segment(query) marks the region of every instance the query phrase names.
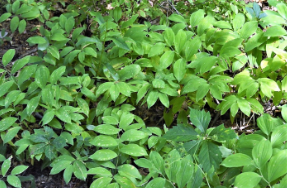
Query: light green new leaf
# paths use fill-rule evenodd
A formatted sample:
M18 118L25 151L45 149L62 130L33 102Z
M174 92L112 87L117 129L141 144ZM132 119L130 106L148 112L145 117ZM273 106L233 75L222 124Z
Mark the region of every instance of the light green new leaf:
M123 146L120 150L121 152L131 156L138 157L142 156L146 156L148 155L145 149L145 148L142 147L136 144L130 144Z
M239 29L239 33L240 37L246 40L247 39L250 37L251 37L252 34L255 33L258 27L258 22L256 21L249 21L251 22L246 22L241 29L240 31Z
M274 121L270 115L266 113L264 114L260 117L257 120L257 124L261 131L267 135L268 135L272 132L274 127L274 123L273 123Z
M271 143L273 148L278 147L276 148L280 148L283 144L286 140L287 142L287 127L286 125L282 125L277 127L276 127L274 131L272 132L271 139ZM285 113L287 113L286 111L285 109ZM283 110L282 113L283 115Z
M106 91L110 89L110 87L115 83L111 82L106 82L102 84L101 83L96 92L96 95L97 97L102 94Z
M123 133L120 139L121 141L125 141L134 142L142 139L148 136L149 135L147 135L142 131L134 129L130 129L132 130L129 130Z
M21 85L27 80L31 78L34 73L35 75L36 70L38 65L36 64L34 65L30 65L23 68L20 73L18 79L18 84Z
M89 169L87 173L89 174L93 174L97 175L96 174L102 177L111 177L113 176L111 172L107 169L102 167L97 167Z
M82 98L78 98L77 101L77 102L79 106L82 110L85 115L88 116L89 116L89 113L90 111L88 103L83 99Z
M11 72L12 73L14 74L15 73L23 67L28 63L29 63L29 61L31 57L32 56L25 56L25 57L16 61L12 67Z
M7 108L20 96L18 95L22 92L19 90L14 90L10 92L9 92L5 98L4 104L5 106L5 108Z
M237 176L236 175L235 181L234 183L235 187L240 188L253 188L260 182L261 178L262 177L258 174L254 172L245 172L241 174Z
M18 30L21 35L25 30L26 28L26 22L24 19L20 21L19 24Z
M93 145L99 147L113 147L118 145L118 143L113 137L104 135L100 135L96 136L92 141L89 142Z
M168 19L172 21L182 23L180 22L185 23L185 21L184 17L178 14L173 14L169 16Z
M111 98L114 102L116 101L120 93L118 88L114 83L110 88L109 90Z
M125 42L123 38L117 37L113 37L112 40L116 45L117 46L122 49L130 51L128 50L130 50L128 46Z
M6 51L2 58L2 64L5 66L12 60L15 54L16 50L14 49L10 49Z
M75 160L73 164L74 175L79 179L85 181L87 177L87 170L85 165L82 161L76 160Z
M174 63L173 68L173 72L175 77L178 81L179 83L185 75L186 71L186 61L182 58L178 60Z
M142 178L142 177L137 168L132 165L128 164L125 164L118 167L118 173L122 176L130 178L136 178L141 180Z
M262 171L266 165L266 164L271 157L272 155L272 148L271 144L269 140L263 140L256 144L255 146L252 150L252 156L255 163Z
M284 4L283 2L278 4L277 3L276 8L277 8L280 15L286 20L287 20L287 8L286 4Z
M132 114L128 112L123 112L121 116L119 124L119 128L124 129L124 130L133 122L135 117L134 114Z
M65 23L65 29L68 34L71 32L75 25L75 21L74 17L70 17L70 19L69 17Z
M159 99L163 105L167 108L169 108L169 99L167 94L159 93L158 92L159 96Z
M283 28L282 27L282 26L277 25L275 26L269 27L264 34L264 36L269 37L275 37L282 36L287 34L286 30Z
M12 14L7 12L7 13L2 14L0 17L0 23L8 19Z
M53 110L46 110L46 111L43 117L42 121L42 125L44 125L50 123L53 119L55 115L55 111Z
M66 108L62 107L58 109L55 114L59 119L66 123L71 123L71 116L69 115L70 111L67 111Z
M53 46L49 46L47 49L47 52L57 59L59 60L60 56L59 51L57 48L58 47Z
M11 162L12 156L11 156L3 162L1 168L1 173L3 174L1 174L4 178L6 175L6 174L11 166Z
M165 88L165 82L163 80L159 79L154 79L152 82L153 88Z
M240 14L236 14L233 20L232 19L233 27L235 31L239 29L244 25L245 21L245 15L242 13L238 13Z
M65 170L63 176L66 183L67 185L71 179L72 175L74 169L72 165L69 165Z
M169 47L173 46L174 44L175 35L172 29L171 28L167 28L163 33L163 38L164 36L165 41Z
M15 187L19 187L17 188L21 187L21 182L19 178L20 177L18 177L14 175L9 175L7 178L7 182L11 185Z
M220 164L226 167L238 167L252 165L252 159L247 155L241 153L237 153L235 154L229 155L228 157L224 159L224 161Z
M273 96L272 91L280 91L280 89L275 81L271 79L267 78L260 78L257 80L260 85L260 88L263 94L269 98L271 98Z
M107 187L110 183L112 180L112 178L105 177L101 177L99 178L94 181L93 182L90 186L90 188L100 188Z
M203 12L205 11L201 9L199 10L198 10L195 12L191 14L190 19L190 24L192 28L198 25L204 17L205 12Z
M161 56L160 61L160 69L163 69L161 70L165 69L171 65L174 59L175 52L173 51L167 51Z
M102 117L102 119L105 124L117 125L119 122L118 118L115 116L106 116Z
M152 46L148 54L148 57L152 57L154 56L161 55L164 51L165 47L165 43L156 43L156 44Z
M101 161L108 161L116 157L117 157L117 153L114 152L114 151L107 149L100 149L102 150L97 150L94 154L89 157L90 158L94 160Z
M182 51L187 40L187 37L186 32L181 29L177 32L177 33L175 37L175 42L174 40L175 47L175 51L176 49L177 53L181 53L181 51Z
M287 150L285 149L280 151L275 155L271 158L268 164L268 176L267 180L270 182L271 182L282 176L287 173L287 168L283 168L287 166Z

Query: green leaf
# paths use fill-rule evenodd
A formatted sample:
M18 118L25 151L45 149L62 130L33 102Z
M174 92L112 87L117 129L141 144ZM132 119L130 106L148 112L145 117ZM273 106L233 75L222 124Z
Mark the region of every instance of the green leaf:
M122 130L114 127L114 126L106 124L101 124L103 125L99 125L94 128L94 132L95 131L99 133L109 135L113 135L117 134Z
M3 174L1 174L4 178L6 175L6 174L11 166L11 162L12 156L11 156L3 162L1 168L1 173Z
M174 46L174 43L175 35L172 29L171 28L167 28L163 33L163 36L167 44L167 45L171 47L173 44Z
M245 115L250 116L251 110L251 108L247 100L240 98L238 98L237 103L239 108Z
M20 21L19 24L18 30L21 35L25 30L26 28L26 22L24 19Z
M134 121L134 117L136 117L132 114L127 112L123 112L121 116L119 124L119 128L124 129L124 130Z
M159 79L154 79L152 82L153 88L165 88L165 82L163 80Z
M168 94L159 93L159 98L162 104L167 108L169 108L169 99L167 95Z
M287 8L286 4L284 4L283 2L278 4L277 3L276 8L277 8L280 15L286 20L287 20Z
M239 13L238 15L237 13L232 21L234 30L238 30L239 29L244 25L245 21L245 15L243 13Z
M205 133L209 124L211 120L211 117L209 112L205 112L204 110L200 111L195 109L190 108L190 119L193 124L203 133Z
M114 152L114 151L107 149L103 149L96 151L94 154L89 157L90 158L94 160L101 161L108 161L118 156L117 153Z
M110 183L112 180L112 178L105 177L101 177L92 182L92 185L91 183L90 188L100 188L107 187Z
M70 19L69 17L65 23L65 29L68 34L71 32L75 25L75 21L74 17L70 17Z
M74 169L72 165L69 165L65 170L63 176L66 183L67 185L71 179L72 175Z
M269 135L272 131L274 127L274 124L272 118L269 114L263 114L262 116L257 119L257 124L261 131L267 135Z
M29 166L20 165L18 166L17 166L11 171L11 175L16 175L20 174L25 171L28 167Z
M169 180L173 181L171 182L176 182L177 176L179 171L181 167L181 161L179 160L180 156L180 155L176 149L173 150L167 154L167 156L165 160L165 172Z
M22 127L14 127L10 129L9 129L6 134L3 140L3 142L4 144L12 140L17 134L21 128Z
M175 52L173 51L167 51L161 56L160 61L160 68L161 70L165 69L171 65L174 59Z
M287 168L283 168L286 166L287 162L287 151L286 149L284 150L279 151L276 155L272 156L268 164L268 176L267 180L270 182L271 182L282 176L287 173Z
M241 30L239 32L240 37L246 40L247 39L254 33L255 33L258 27L258 22L256 21L249 21L251 22L246 22L243 26Z
M130 49L129 48L125 42L123 38L119 37L113 37L112 40L116 45L117 46L122 49L129 51Z
M7 187L4 181L2 180L0 180L0 187L3 188L7 188ZM1 17L0 16L0 18L1 18Z
M69 115L70 111L66 110L66 108L64 107L62 107L58 109L55 113L56 116L61 120L66 123L71 123L71 116Z
M148 155L145 149L145 148L142 147L136 144L130 144L123 146L120 150L121 152L131 156L138 157L142 156L146 156Z
M48 81L50 77L50 73L49 69L45 66L42 65L38 67L36 72L35 75L35 81L38 86L43 89L46 85L46 84Z
M154 188L165 187L166 180L160 177L159 177L152 179L146 186L145 188Z
M252 160L249 156L242 153L237 153L235 154L230 155L226 158L225 158L221 164L222 165L226 167L236 167L247 166L252 165Z
M119 122L118 118L114 116L106 116L102 117L102 118L105 124L108 124L117 125Z
M87 170L85 165L82 161L76 160L75 160L73 164L73 168L74 174L78 179L85 181L87 177Z
M134 129L130 129L132 130L129 130L123 133L120 139L122 140L120 141L125 141L134 142L142 139L148 136L149 135L147 135L142 131Z
M179 83L183 78L184 77L186 70L186 61L182 58L178 60L174 63L173 68L174 75L175 77L178 81Z
M280 148L283 144L286 140L287 142L287 127L286 125L282 125L277 127L276 127L274 131L272 132L271 139L271 143L273 148L278 147L276 148ZM282 113L283 115L283 111L282 109Z
M255 163L262 171L266 165L266 164L271 157L272 155L272 146L269 140L263 140L256 144L255 146L252 150L252 156Z
M10 49L6 51L2 58L2 64L5 66L12 60L15 54L16 50L14 49Z
M159 42L152 46L148 54L148 57L152 57L154 56L161 55L164 51L165 47L165 43L161 43Z
M136 169L133 165L127 164L125 164L118 167L118 173L122 176L124 176L130 178L136 178L141 180L142 178L142 177L137 168Z
M97 167L93 168L89 169L90 170L86 173L89 174L96 174L102 177L111 177L113 176L111 172L107 169L102 167Z
M167 133L162 137L169 140L178 141L188 141L190 140L197 139L197 137L198 133L190 126L182 125L184 124L180 124L176 126L175 126L171 129L167 131Z
M211 131L209 135L212 136L213 140L224 143L227 141L225 140L230 140L238 138L237 133L236 135L235 131L230 128L225 128L223 124L219 125L221 126L218 126Z
M21 84L23 83L27 80L31 78L34 73L35 75L36 70L38 65L36 64L34 65L30 65L23 68L20 72L18 82L19 85L23 85Z
M245 172L241 174L237 176L236 175L235 181L234 183L235 187L240 188L253 188L257 186L261 179L261 176L258 174L254 172Z
M12 90L14 91L9 92L5 98L5 103L4 101L5 107L6 108L8 108L18 97L21 92L20 90Z
M175 41L174 42L175 46L175 50L179 53L181 53L181 51L182 51L187 40L187 36L185 32L186 31L183 31L182 29L178 31L175 37Z
M106 82L102 84L101 84L98 88L96 92L96 95L97 97L102 94L106 91L110 89L110 87L115 83L111 82Z
M64 41L70 40L63 35L64 34L58 33L54 33L50 38L50 40L59 41L59 42Z
M280 91L280 89L275 81L267 78L260 78L256 81L258 81L260 85L260 88L263 94L267 96L269 98L271 98L273 96L272 91Z
M208 171L212 168L214 168L215 172L218 169L220 164L222 160L222 155L217 145L210 141L203 141L200 151L198 156L200 164L203 166L204 171Z
M41 96L40 94L39 96L37 96L33 98L27 103L27 108L26 106L27 111L27 115L30 116L35 110L38 106Z
M59 51L57 48L58 47L53 46L49 46L47 49L47 52L57 59L59 60L60 56Z
M55 70L54 70L49 79L51 84L55 84L62 76L64 74L66 70L66 66L60 66L60 67Z
M155 104L159 97L159 92L155 91L150 91L152 92L149 92L147 99L148 108L149 108Z
M192 155L186 155L181 161L181 167L176 177L176 182L179 188L182 188L190 181L194 174L194 167L193 160L191 156Z
M20 21L18 16L16 16L12 18L10 22L10 28L11 32L17 31L16 30L19 25L19 21Z
M119 71L120 80L123 81L127 80L128 79L132 78L138 74L140 73L141 69L141 67L140 66L136 64L132 64L132 65L125 66L124 68Z
M10 88L11 88L14 83L14 81L10 80L12 81L8 81L6 82L1 84L0 87L0 97L1 97L7 93Z
M12 175L9 175L7 178L7 182L11 185L15 187L19 187L20 188L21 187L21 183L20 179L16 176Z
M12 14L7 12L7 13L2 14L0 17L0 23L8 19Z
M46 43L46 39L42 37L38 36L32 36L34 37L29 37L27 40L27 42L31 44L31 45L38 44L45 44Z
M204 17L205 12L203 11L205 10L200 9L195 12L191 14L190 19L190 24L192 28L196 26L201 22Z
M118 143L113 137L109 136L101 135L96 136L92 141L89 142L93 145L99 147L113 147L118 145Z
M275 37L282 36L287 34L286 30L283 28L282 27L282 26L277 25L275 26L269 27L264 34L264 36L269 37Z

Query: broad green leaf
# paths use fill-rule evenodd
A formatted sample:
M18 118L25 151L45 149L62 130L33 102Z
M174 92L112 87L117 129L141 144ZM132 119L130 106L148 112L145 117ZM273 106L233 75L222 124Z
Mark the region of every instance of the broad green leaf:
M114 127L114 126L106 124L101 124L103 125L99 125L94 128L94 132L95 131L102 134L109 135L113 135L117 134L122 130Z
M2 64L5 66L12 60L16 52L16 50L14 49L10 49L6 51L2 58Z
M200 9L195 12L191 14L190 19L190 24L192 28L198 25L204 17L205 12L203 11L205 10Z
M18 166L17 166L11 171L11 175L16 175L20 174L25 171L28 167L29 166L20 165Z
M173 181L171 182L176 182L177 176L179 171L181 167L180 155L176 149L173 150L167 154L167 156L165 160L165 166L164 164L165 170L165 172L169 180Z
M202 164L203 168L205 171L209 171L212 168L214 168L214 170L217 170L222 160L222 155L217 145L210 141L203 141L200 151L198 156L200 164Z
M124 68L119 71L120 80L123 81L127 80L128 79L132 78L138 74L140 73L141 69L141 67L140 66L136 64L132 64L132 65L125 66Z
M18 30L21 35L25 30L26 28L26 22L24 19L20 21L19 24Z
M68 34L70 33L75 25L75 21L74 17L70 16L72 17L68 18L65 24L65 29Z
M262 116L257 119L257 124L261 131L267 135L269 135L272 131L274 129L274 125L273 121L274 122L272 118L269 114L263 114Z
M213 140L215 140L215 141L224 143L227 141L225 140L230 140L238 138L237 133L236 135L235 131L230 128L225 128L223 124L219 125L221 126L218 126L212 130L209 134L211 136L213 136Z
M190 59L194 56L193 55L197 53L201 46L201 40L199 36L195 36L192 40L188 40L186 43L185 48L185 56L187 61L192 60Z
M174 51L167 51L161 56L160 61L160 69L165 69L171 65L174 59L174 55L175 55Z
M105 124L117 125L119 122L118 118L115 116L106 116L102 117L102 118Z
M256 21L249 21L251 22L246 22L243 26L239 32L240 37L246 40L247 39L254 33L255 33L258 27L258 22Z
M119 128L123 129L125 130L134 120L135 116L132 114L127 112L123 112L121 116L119 124Z
M49 53L54 57L59 60L60 56L59 51L57 48L58 47L53 46L49 46L47 49L48 54Z
M154 188L165 187L166 180L160 177L159 177L152 179L146 186L145 188Z
M130 178L136 178L141 180L142 178L142 177L137 168L132 165L128 164L124 164L118 167L118 173L122 176L123 176Z
M110 87L109 91L111 98L114 102L115 102L119 95L119 91L118 86L117 88L115 84L114 84Z
M108 161L118 156L117 153L114 152L114 151L107 149L100 149L102 150L97 150L94 154L89 157L90 158L94 160L101 161Z
M55 113L56 116L62 121L66 123L71 123L71 116L69 115L70 111L67 111L66 108L62 107L58 109Z
M38 67L36 72L35 75L35 81L38 86L43 89L46 85L46 84L48 81L50 77L50 73L49 69L45 66L42 66L42 65Z
M169 99L167 95L168 94L159 93L159 99L163 105L167 108L169 108Z
M50 172L51 175L57 174L61 172L61 171L65 169L70 165L72 161L68 160L64 160L64 159L60 161L60 162L55 165L53 165L53 167Z
M282 36L287 34L286 30L283 28L282 27L282 26L277 25L275 26L269 27L264 34L264 36L269 37L275 37Z
M152 82L153 88L165 88L165 82L163 80L159 79L154 79Z
M9 175L7 178L7 182L11 185L15 187L21 187L21 182L19 178L20 177L18 177L14 175Z
M239 29L244 25L245 21L245 15L242 13L238 13L240 14L236 14L233 20L232 19L233 27L235 31Z
M254 172L245 172L241 174L237 176L236 175L235 181L234 183L235 187L240 188L253 188L260 182L261 178L262 177L258 174Z
M164 175L164 161L162 157L159 153L155 151L151 151L149 157L149 158L157 170L158 172L159 173Z
M11 72L12 73L14 74L15 73L23 67L28 63L31 57L32 56L25 56L25 57L16 61L12 67Z
M266 164L271 157L272 155L272 146L269 140L261 140L252 150L252 156L255 163L262 171L266 165Z
M70 40L63 35L64 34L58 33L54 33L50 38L50 40L59 41L59 42L64 41Z
M83 99L81 98L79 98L78 97L77 102L79 106L82 110L85 115L89 116L89 113L90 111L88 103Z
M264 108L263 107L258 100L257 100L253 98L249 98L251 99L247 99L247 100L250 104L252 110L256 113L262 114L264 112Z
M101 177L92 182L92 185L91 183L90 188L100 188L107 187L110 183L112 180L112 178L105 177Z
M167 18L170 20L176 22L181 22L185 23L185 21L184 17L178 14L172 14Z
M147 99L148 108L149 108L155 104L159 97L159 92L152 90L154 91L149 92Z
M111 82L106 82L102 84L101 84L98 88L96 92L96 95L97 97L102 94L106 91L110 89L110 87L115 83Z
M150 160L143 158L139 158L141 159L138 159L134 161L136 165L141 167L148 168L152 168L153 166L152 162Z
M7 187L4 181L2 180L0 180L0 187L3 188L7 188ZM0 16L0 18L1 18L1 17Z
M78 179L85 181L87 177L87 170L85 165L82 161L76 160L75 160L73 164L73 168L74 174Z
M51 84L55 84L62 76L65 72L66 70L66 66L60 66L60 67L53 71L49 79Z
M180 30L179 30L176 35L175 38L174 45L175 43L175 51L176 49L177 53L181 53L181 51L182 51L187 40L187 36L185 32L186 31Z
M132 129L130 130L129 130L123 133L120 139L122 140L120 141L127 141L132 142L140 140L148 136L149 135L146 135L143 131Z
M183 188L190 180L193 177L194 173L194 167L193 160L191 156L192 155L188 155L182 159L181 162L181 167L176 177L176 182L179 188Z
M277 8L280 15L286 20L287 20L287 8L286 4L284 4L283 2L278 4L277 3L276 8Z
M164 51L165 47L165 43L161 43L159 42L152 46L148 54L148 57L152 57L154 56L161 55Z
M16 16L12 18L10 22L10 28L11 32L17 31L15 30L18 28L20 20L18 16Z
M31 78L34 73L35 75L36 70L38 65L34 64L36 65L30 65L23 68L20 72L18 82L19 85L23 85L21 84L23 83L27 80Z
M11 156L3 162L1 168L1 172L2 174L1 175L5 177L6 175L6 174L11 166L11 162L12 156Z
M39 96L37 96L33 98L27 103L27 108L26 106L27 111L27 115L30 116L35 110L38 106L41 96L40 94Z
M102 167L97 167L93 168L89 169L90 170L86 173L91 174L96 174L102 177L112 177L112 173L107 169Z
M178 141L188 141L193 139L197 139L197 137L198 133L190 126L182 125L184 124L180 124L176 126L175 126L169 130L168 131L163 137L169 140Z
M278 147L276 148L280 148L283 144L286 140L287 142L287 127L286 125L282 125L277 127L276 127L274 131L272 132L271 139L271 143L273 148ZM283 114L283 109L282 111L282 116ZM285 109L285 113L287 113L286 111Z
M163 36L168 46L170 46L170 47L174 45L175 34L174 33L172 29L171 28L167 28L163 33Z
M18 97L21 92L20 90L14 90L10 92L9 92L5 98L5 103L4 101L5 108L8 108Z
M251 110L251 108L248 101L244 99L240 98L238 98L237 103L239 108L245 115L250 116Z
M113 10L112 15L113 17L116 22L117 22L121 19L122 15L122 9L119 7L117 7Z
M226 158L225 158L221 164L222 165L226 167L238 167L252 165L252 161L253 162L251 158L247 155L241 153L238 153L230 155Z
M3 142L4 144L12 140L17 134L21 128L22 127L17 126L19 127L14 127L8 130L3 140Z
M0 16L0 23L8 19L12 14L8 12L3 14Z
M204 110L200 111L195 109L190 108L190 119L193 124L203 133L205 133L209 124L211 120L211 117L209 112L205 112Z
M284 150L279 151L276 155L272 156L268 164L268 176L267 180L270 182L271 182L282 176L287 173L287 168L283 168L286 166L287 162L287 151L286 149Z
M96 136L92 141L89 142L93 145L99 147L113 147L118 145L118 143L113 137L109 136L101 135Z
M116 45L117 46L122 49L129 51L130 50L128 46L125 42L123 38L119 37L113 37L112 40Z
M130 85L125 82L118 82L116 83L115 84L117 88L118 88L119 92L128 97L132 96L131 95L131 90Z
M65 170L63 175L64 179L64 180L66 183L67 185L71 179L72 175L74 169L72 165L69 165Z
M45 44L46 42L45 38L38 36L35 36L28 38L27 41L29 43L32 45L37 44Z
M181 58L181 59L178 60L174 63L173 68L173 72L175 77L178 81L179 83L182 80L185 75L186 69L186 62L185 60Z
M256 81L258 81L260 85L260 88L263 94L267 96L269 98L271 98L273 96L272 91L280 91L280 89L275 81L271 79L267 78L260 78Z
M130 144L123 146L120 150L121 152L131 156L138 157L142 156L146 156L148 155L145 149L145 148L142 147L136 144Z

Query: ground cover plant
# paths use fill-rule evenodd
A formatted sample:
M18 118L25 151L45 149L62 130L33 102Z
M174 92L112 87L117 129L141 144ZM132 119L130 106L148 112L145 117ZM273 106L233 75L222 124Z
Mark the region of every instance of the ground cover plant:
M232 0L194 0L183 1L163 0L159 1L101 0L50 1L38 0L8 0L0 16L1 31L0 40L2 61L0 69L0 124L1 148L0 153L1 169L0 187L19 187L23 186L38 187L36 178L28 172L30 167L49 171L50 175L60 175L67 186L75 178L85 183L81 187L131 188L136 187L176 187L183 188L212 187L221 188L234 186L239 188L268 187L280 188L287 187L287 136L287 94L286 43L287 5L285 1L269 0L261 4ZM27 51L21 53L15 45L15 36L25 36L28 32L33 33L27 37ZM224 123L219 123L219 119L225 119Z

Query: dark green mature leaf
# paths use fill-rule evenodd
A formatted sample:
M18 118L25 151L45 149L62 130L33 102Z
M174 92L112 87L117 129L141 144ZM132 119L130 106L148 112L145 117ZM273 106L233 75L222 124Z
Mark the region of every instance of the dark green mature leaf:
M168 130L168 132L162 137L169 140L178 141L187 141L195 139L197 139L198 133L190 126L185 125L181 124L177 125L179 126L174 126L172 129Z
M210 141L203 141L202 144L200 151L198 156L200 164L202 165L205 172L207 172L213 167L215 171L216 170L218 169L220 164L222 160L222 154L217 145Z
M17 134L21 128L22 127L16 126L18 127L14 127L8 130L3 140L3 142L4 144L12 140Z
M159 92L155 91L151 91L148 95L147 100L148 108L149 108L154 105L157 100L158 100L159 96Z
M214 137L211 138L215 140L223 143L227 141L226 140L236 139L238 137L234 130L233 130L230 128L225 128L223 124L219 125L221 126L218 126L212 130L210 134L209 135Z
M126 43L125 42L123 38L117 37L113 37L112 40L116 45L117 46L120 48L125 49L123 50L128 50L129 51L130 50Z
M207 129L211 119L210 113L208 112L203 111L205 110L200 111L195 109L190 108L190 119L193 124L203 133L205 133Z
M74 170L74 175L79 179L85 181L87 177L87 170L85 165L82 161L78 160L75 160L73 164Z

